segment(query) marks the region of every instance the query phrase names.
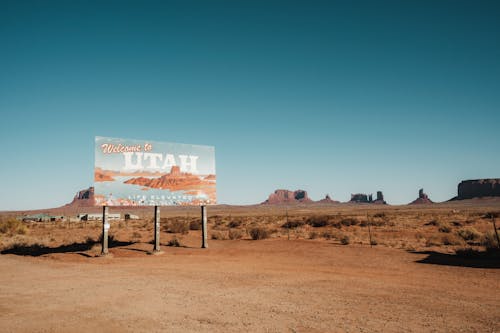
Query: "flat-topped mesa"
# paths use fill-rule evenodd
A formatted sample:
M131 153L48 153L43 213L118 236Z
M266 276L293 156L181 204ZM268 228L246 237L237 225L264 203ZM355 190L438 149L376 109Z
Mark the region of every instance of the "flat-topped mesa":
M500 197L500 181L499 177L494 179L486 179L466 180L461 182L458 186L458 195L456 199L468 199L484 197Z
M308 197L307 191L301 190L291 191L283 189L280 189L271 194L270 194L268 199L262 203L265 204L272 204L293 203L309 203L313 201Z
M351 194L351 200L348 202L355 203L372 203L373 201L372 194L369 195L361 193L357 193L355 194Z
M423 189L419 189L419 193L418 198L411 202L410 204L431 204L434 202L432 201L431 201L426 193L425 194Z

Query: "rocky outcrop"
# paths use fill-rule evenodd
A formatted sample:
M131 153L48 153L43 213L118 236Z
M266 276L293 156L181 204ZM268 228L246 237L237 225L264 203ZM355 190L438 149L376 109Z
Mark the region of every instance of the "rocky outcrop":
M427 194L425 194L423 189L420 189L418 198L411 202L410 204L431 204L434 202L430 200Z
M461 182L458 186L458 195L455 199L461 200L464 199L468 199L484 197L500 197L500 179L496 178L497 179L488 179L466 180Z
M82 190L76 193L75 197L73 198L72 202L64 206L81 207L90 207L95 205L94 191L94 187L89 187L88 189Z
M324 204L333 203L339 203L339 201L332 200L330 196L327 194L324 199L322 199L316 202L321 203L326 203Z
M376 200L373 200L373 195L371 194L367 194L361 193L351 194L351 199L348 203L367 203L382 204L386 204L385 200L384 199L382 191L377 191L377 195Z
M308 197L307 191L302 190L290 191L288 190L280 189L269 195L269 198L262 204L272 204L295 203L309 203L313 201Z
M373 201L372 194L369 195L361 193L357 193L355 194L351 194L351 200L348 202L355 203L372 203Z

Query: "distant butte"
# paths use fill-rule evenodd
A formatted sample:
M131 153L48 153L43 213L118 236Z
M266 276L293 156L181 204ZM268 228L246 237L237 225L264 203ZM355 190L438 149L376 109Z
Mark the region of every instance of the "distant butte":
M294 203L309 203L313 201L308 197L307 191L301 190L291 191L283 189L277 189L274 193L270 194L268 199L262 203L265 204L273 204Z
M431 204L434 202L430 200L427 194L425 194L423 189L420 189L418 198L413 201L410 203L411 205L416 204Z

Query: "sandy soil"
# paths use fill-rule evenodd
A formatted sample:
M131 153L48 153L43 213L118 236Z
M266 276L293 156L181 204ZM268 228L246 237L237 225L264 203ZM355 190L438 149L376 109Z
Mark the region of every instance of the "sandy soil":
M455 261L440 253L412 253L401 249L352 244L344 247L330 240L288 240L279 238L256 241L246 240L209 240L210 249L199 249L199 235L191 232L182 242L188 246L175 248L163 246L161 255L148 255L153 246L145 242L110 248L110 257L92 257L98 249L79 252L57 251L39 256L7 254L0 255L0 331L7 332L253 332L500 332L500 269L470 267L468 260Z

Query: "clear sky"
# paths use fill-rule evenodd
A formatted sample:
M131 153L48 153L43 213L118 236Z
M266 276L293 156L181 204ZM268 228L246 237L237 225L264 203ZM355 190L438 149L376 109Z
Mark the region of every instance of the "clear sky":
M433 201L444 201L456 195L458 182L465 179L500 177L500 1L258 1L39 1L1 0L0 5L0 210L50 208L70 202L75 192L93 185L94 139L96 135L215 146L219 203L250 204L261 202L276 188L303 189L316 201L328 193L336 200L348 201L352 192L375 193L382 190L388 203L401 204L414 200L422 186Z

